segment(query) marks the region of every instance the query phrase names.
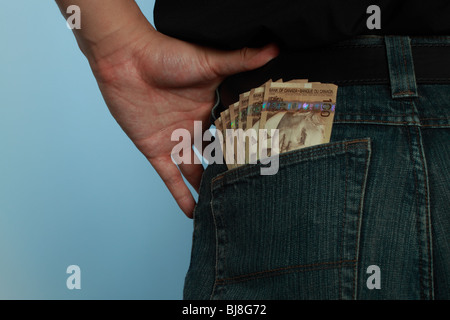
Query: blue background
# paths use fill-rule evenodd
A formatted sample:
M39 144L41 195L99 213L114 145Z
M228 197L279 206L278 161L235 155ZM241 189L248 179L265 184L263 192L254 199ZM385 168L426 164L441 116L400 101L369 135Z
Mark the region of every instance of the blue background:
M79 50L74 37L54 1L25 0L21 1L3 1L0 10L0 291L0 299L181 299L184 279L189 264L192 236L192 220L187 219L178 207L155 171L123 132L109 113L85 58ZM74 264L81 268L81 290L70 290L66 288L67 267ZM145 15L153 23L153 1L137 1Z

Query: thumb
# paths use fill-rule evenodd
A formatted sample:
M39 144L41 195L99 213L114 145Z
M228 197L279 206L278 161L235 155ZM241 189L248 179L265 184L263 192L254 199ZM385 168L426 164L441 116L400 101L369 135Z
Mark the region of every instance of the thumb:
M260 48L248 48L246 47L241 49L230 51L216 51L209 60L212 68L219 77L226 77L238 73L252 70L261 67L277 56L279 53L279 48L274 44L270 44Z

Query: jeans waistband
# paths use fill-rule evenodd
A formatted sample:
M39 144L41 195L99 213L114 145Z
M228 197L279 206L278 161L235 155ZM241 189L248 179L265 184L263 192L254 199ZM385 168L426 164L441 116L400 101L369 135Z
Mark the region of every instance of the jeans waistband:
M417 97L417 84L450 84L450 36L417 37L399 36L362 36L330 46L299 51L282 51L279 56L263 67L256 70L235 75L228 78L221 84L219 91L223 105L227 106L237 101L240 94L260 85L270 79L276 80L281 78L285 81L297 78L307 78L311 81L335 83L339 86L374 84L382 84L391 85L392 99Z

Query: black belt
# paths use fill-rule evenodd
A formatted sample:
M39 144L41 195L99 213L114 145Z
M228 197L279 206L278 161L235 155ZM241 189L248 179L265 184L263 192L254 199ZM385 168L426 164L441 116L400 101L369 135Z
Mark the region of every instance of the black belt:
M382 37L351 40L327 47L297 51L281 51L279 56L271 61L266 65L256 70L235 75L228 78L221 84L219 91L223 106L227 106L239 100L239 94L259 86L270 79L277 80L281 78L285 81L301 78L306 78L311 82L335 83L339 86L371 84L389 84L389 74L386 50ZM416 80L418 84L437 83L450 84L450 37L411 37L411 44Z

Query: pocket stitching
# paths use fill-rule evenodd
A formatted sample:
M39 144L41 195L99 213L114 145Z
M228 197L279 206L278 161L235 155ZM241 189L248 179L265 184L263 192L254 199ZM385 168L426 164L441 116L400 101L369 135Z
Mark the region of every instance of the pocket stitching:
M350 260L343 260L343 250L341 246L339 257L340 261L325 262L307 265L297 265L245 274L228 278L220 278L218 273L222 273L218 268L219 260L224 258L224 246L221 246L223 251L219 254L219 237L215 211L213 207L213 203L214 195L219 188L223 188L227 185L227 180L223 181L226 176L223 172L213 179L210 187L212 196L210 204L216 231L216 276L210 298L212 299L221 294L224 285L229 284L243 282L261 278L293 273L329 269L339 267L339 293L341 300L343 296L341 280L342 267L353 267L353 293L352 298L356 297L356 289L359 247L358 242L360 241L361 227L361 217L363 205L363 200L365 196L365 188L370 157L371 152L370 148L371 138L365 138L363 139L353 140L328 144L324 147L316 148L304 153L304 157L310 158L301 158L291 165L297 164L305 160L310 160L312 156L322 155L326 153L340 154L345 153L346 168L348 167L348 153L352 150L365 150L364 171L364 177L362 181L360 200L357 219L357 235L355 238L355 248L354 259ZM346 169L345 179L345 189L344 216L347 209L348 172ZM226 229L225 221L221 218L222 230ZM290 158L297 156L297 154L290 154L285 157ZM251 170L254 166L245 169L245 171ZM342 245L344 235L341 235L341 242ZM342 220L343 226L345 226L345 220ZM337 149L336 145L341 145ZM239 175L240 179L244 175ZM302 270L297 270L300 268L305 268ZM215 185L214 182L220 182ZM223 236L228 237L225 233ZM285 166L290 166L290 163Z
M357 291L358 269L359 261L358 257L359 255L359 250L361 239L361 229L362 215L364 204L368 174L370 164L371 150L370 140L366 149L365 159L364 174L364 178L361 187L361 193L359 206L358 211L357 229L358 231L355 241L355 255L354 260L356 261L354 267L353 288L353 292L352 299L354 300L356 299Z
M370 138L365 138L353 140L337 142L308 147L307 149L300 149L284 154L280 155L280 158L288 160L297 157L301 154L301 156L296 163L305 160L310 160L311 157L317 156L321 156L328 153L335 153L333 154L345 153L353 149L367 149L370 142ZM211 189L212 191L223 186L223 179L228 177L230 174L233 179L236 174L240 178L256 175L252 170L259 167L260 163L249 166L248 165L227 171L221 173L212 179L211 184ZM280 162L280 167L290 166L291 164L282 165Z
M243 282L261 278L298 272L315 271L313 270L331 269L336 267L347 266L353 266L356 262L356 260L339 260L341 261L325 262L317 263L313 264L301 265L290 266L286 267L267 270L241 275L234 277L219 279L215 280L217 285ZM303 269L304 270L295 270L298 269Z

